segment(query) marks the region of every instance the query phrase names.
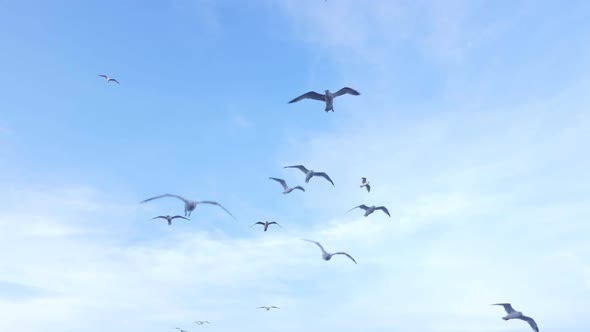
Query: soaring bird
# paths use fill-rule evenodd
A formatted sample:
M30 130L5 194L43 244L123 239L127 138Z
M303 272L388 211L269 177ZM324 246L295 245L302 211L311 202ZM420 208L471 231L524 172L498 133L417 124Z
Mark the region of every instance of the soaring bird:
M313 170L308 170L305 166L301 165L294 165L292 166L286 166L283 168L296 168L300 170L304 173L306 174L305 181L305 183L309 183L310 179L315 176L319 176L324 178L330 182L335 187L334 183L328 175L324 172L316 172Z
M120 83L115 79L113 78L110 78L106 75L102 74L97 76L102 77L104 77L108 84L110 82L114 82L118 84Z
M524 313L514 310L510 303L497 303L491 305L499 305L503 306L507 314L505 317L502 317L503 320L507 321L511 319L519 319L527 322L535 332L539 332L539 329L536 323L533 319L522 314Z
M177 329L181 332L189 332L185 330L177 327L174 329Z
M321 249L322 253L322 259L326 261L329 261L332 257L332 256L340 254L340 255L344 255L351 259L356 265L357 263L353 257L348 254L344 252L340 252L330 253L326 252L323 247L320 243L315 241L304 239L302 240L309 242L314 243Z
M385 213L390 217L390 214L387 208L383 206L377 206L379 207L373 206L369 207L363 204L346 211L348 212L353 210L357 208L360 208L364 210L365 211L364 216L365 217L366 217L371 214L375 211L377 210L381 210Z
M258 308L263 308L267 310L268 312L270 309L277 308L275 309L280 309L279 307L273 306L267 307L269 306L262 306Z
M370 192L371 187L370 186L370 182L368 182L366 177L362 177L362 182L360 186L360 188L365 187L366 187L368 193L369 192Z
M259 221L259 222L254 223L251 227L255 225L259 224L264 226L264 232L266 232L269 226L269 225L274 224L282 228L278 223L273 221L274 222L269 222L267 221L263 222Z
M206 324L204 323L211 324L207 321L196 321L193 323L200 325Z
M308 92L302 95L297 97L289 102L289 104L292 103L297 102L303 99L311 99L325 102L325 111L327 112L331 111L334 112L333 103L334 98L346 94L357 95L361 94L357 91L349 87L345 87L332 94L329 90L325 90L325 94L321 94L313 91Z
M190 216L192 212L196 208L198 204L209 204L218 206L228 213L232 218L236 219L229 211L220 204L214 201L196 201L188 200L180 196L172 194L165 194L158 196L147 199L139 203L143 203L164 197L172 197L177 198L183 201L185 205L184 210L185 216Z
M164 216L159 216L152 218L152 220L160 218L163 219L167 220L169 226L170 225L172 224L172 220L179 218L182 219L191 221L190 220L190 219L183 217L179 215L171 216L168 215Z
M287 194L292 192L293 190L298 189L305 192L305 190L303 187L299 186L294 187L292 188L287 185L285 180L278 178L273 177L269 177L269 179L279 182L282 186L284 190L283 193L283 194Z

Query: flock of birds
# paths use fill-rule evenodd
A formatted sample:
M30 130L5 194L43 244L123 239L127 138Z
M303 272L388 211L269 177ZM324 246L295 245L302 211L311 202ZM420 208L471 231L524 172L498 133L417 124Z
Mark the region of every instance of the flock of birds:
M168 225L172 225L172 221L176 219L191 220L188 218L199 204L215 205L223 210L233 218L237 220L232 213L219 203L215 201L206 200L202 201L194 201L175 194L164 194L143 200L139 203L145 203L154 200L166 197L171 197L181 200L184 204L184 216L178 215L163 215L157 216L151 219L162 219L167 221ZM361 94L357 91L348 87L343 88L332 94L328 89L322 94L312 91L301 95L288 102L290 104L306 99L321 101L325 103L325 112L334 112L334 98L347 94L357 96ZM522 312L514 310L510 303L497 303L491 305L499 305L503 307L507 315L501 318L506 321L516 319L526 321L535 332L539 332L539 329L534 319L523 314ZM334 182L326 172L320 172L309 169L303 165L294 165L283 167L289 169L297 169L305 174L305 183L309 183L310 180L315 177L320 177L331 183L335 187ZM319 242L307 239L301 239L317 245L322 253L322 259L325 261L330 261L334 255L342 255L347 257L356 264L358 263L352 256L345 252L327 252ZM363 216L367 217L378 210L383 211L390 218L390 211L384 206L369 206L362 204L347 211L351 211L358 208L364 210ZM301 186L290 187L283 178L269 177L269 179L278 182L283 188L283 194L290 194L295 190L299 190L305 193L305 189ZM265 233L271 225L276 225L282 228L276 221L259 221L250 226L262 225ZM362 177L360 187L366 189L368 194L371 190L371 186L366 177ZM97 76L103 77L107 83L113 82L120 84L117 80L106 75L102 74ZM267 311L280 308L275 306L262 306L258 309L265 309ZM209 324L209 321L195 321L194 323L198 325ZM189 332L180 328L176 327L181 332Z

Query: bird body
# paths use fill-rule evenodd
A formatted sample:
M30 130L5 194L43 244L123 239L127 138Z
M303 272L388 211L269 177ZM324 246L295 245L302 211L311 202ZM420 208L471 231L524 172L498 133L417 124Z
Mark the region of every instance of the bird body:
M140 202L140 203L144 203L153 200L165 197L173 197L182 200L185 204L184 208L184 212L185 216L190 216L192 212L196 208L198 204L206 204L215 205L221 208L226 212L233 218L235 218L227 209L220 204L214 201L196 201L188 200L180 196L172 194L165 194L150 198Z
M326 251L325 250L322 245L318 242L306 239L301 239L308 242L314 243L321 249L322 253L322 259L326 261L329 261L335 255L344 255L351 259L355 264L357 264L356 260L351 256L348 254L344 252L340 252L330 253Z
M97 76L102 77L104 77L108 84L110 82L114 82L118 84L120 83L115 79L113 78L110 78L106 75L102 74Z
M273 177L269 177L269 179L279 182L282 186L284 190L283 193L284 194L288 194L292 192L293 190L298 189L305 192L305 190L303 187L299 186L294 187L292 188L287 185L285 180L278 178Z
M265 306L260 306L262 307L258 307L261 308L266 309L266 311L270 311L269 310L274 308L279 309L280 309L279 307L275 306L269 306L271 307Z
M536 323L533 318L525 316L522 312L514 310L510 303L497 303L491 305L498 305L503 306L507 314L507 315L501 318L506 321L513 319L519 319L527 322L535 332L539 332L539 329Z
M363 204L349 210L347 211L351 211L357 208L360 208L364 210L365 211L364 216L365 217L366 217L371 214L375 211L377 210L381 210L385 213L390 217L390 214L387 208L383 206L370 206L370 207Z
M264 232L266 232L269 226L270 225L275 224L280 227L283 228L278 223L273 221L271 222L266 221L264 222L259 221L259 222L254 223L251 227L255 225L259 224L264 226Z
M180 218L180 219L189 220L190 222L190 219L183 217L179 215L171 216L168 215L164 216L159 216L152 218L152 220L157 219L163 219L167 220L169 226L170 225L172 224L172 220Z
M329 90L325 90L324 95L313 91L308 92L293 99L288 103L294 103L304 99L311 99L325 102L325 113L330 111L334 112L333 103L334 98L346 94L357 95L361 94L357 91L349 87L345 87L332 94Z
M286 166L283 168L296 168L303 172L306 176L305 179L305 183L309 183L310 179L315 176L323 177L324 178L330 182L335 187L334 183L330 177L324 172L315 172L317 171L307 169L305 166L301 165L294 165L292 166Z
M362 177L362 182L360 186L360 188L361 188L365 187L367 190L367 192L370 192L371 187L370 186L370 182L368 182L366 177Z

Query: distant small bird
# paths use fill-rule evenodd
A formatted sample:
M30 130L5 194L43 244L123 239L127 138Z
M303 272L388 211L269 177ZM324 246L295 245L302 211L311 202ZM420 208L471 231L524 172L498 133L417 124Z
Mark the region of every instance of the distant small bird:
M118 84L120 83L115 79L113 78L110 78L106 75L102 74L97 76L105 78L107 83L112 82L114 82Z
M527 322L535 332L539 332L539 329L536 323L533 319L533 318L525 316L522 312L516 311L513 308L510 303L497 303L491 305L498 305L503 306L507 314L505 317L502 317L503 320L507 321L511 319L519 319Z
M251 227L255 225L259 224L264 226L264 232L266 232L270 224L275 224L282 228L278 223L273 221L274 222L269 222L267 221L263 222L259 221L259 222L254 223Z
M390 217L390 214L387 208L383 206L377 206L379 207L373 206L369 207L363 204L346 211L348 212L353 210L357 208L360 208L364 210L365 211L364 216L365 217L366 217L371 214L375 211L377 210L381 210L385 213Z
M181 332L189 332L183 329L181 329L177 327L174 329L177 329Z
M270 309L277 308L275 309L280 309L280 308L276 306L272 306L268 307L266 306L262 306L258 308L263 308L267 310L268 312Z
M370 186L370 182L368 182L366 177L362 177L362 182L360 186L360 188L365 187L366 187L368 193L369 192L370 192L371 187Z
M346 94L357 95L361 94L357 91L349 87L345 87L332 94L329 90L325 90L325 94L321 94L313 91L308 92L302 95L297 97L289 102L289 104L297 102L304 99L311 99L325 102L325 111L327 112L331 111L334 112L333 103L333 99L339 96Z
M283 194L287 194L292 192L293 190L298 189L305 192L305 190L303 187L299 186L298 186L291 188L287 185L285 180L278 178L273 177L269 177L269 179L279 182L282 186L284 190L283 193Z
M172 194L165 194L159 196L153 197L140 202L143 203L164 197L172 197L177 198L183 201L185 205L184 210L185 216L190 216L192 212L196 208L198 204L209 204L218 206L228 213L232 218L236 219L229 211L220 204L214 201L196 201L188 200L180 196Z
M202 325L206 323L209 324L211 324L207 321L197 321L193 322L199 325Z
M286 166L283 168L296 168L300 170L304 173L306 174L305 181L305 183L309 183L310 179L315 176L319 176L324 178L330 182L335 187L334 183L330 177L324 172L316 172L313 170L308 170L305 166L301 165L294 165L292 166Z
M191 221L190 220L190 219L183 217L179 215L171 216L168 215L164 216L159 216L152 218L152 220L160 218L163 219L167 220L169 226L170 225L172 224L172 220L179 218L182 219Z
M357 263L353 257L348 254L344 252L340 252L330 253L326 252L323 247L319 242L313 241L312 240L302 239L303 240L309 242L314 243L321 249L322 253L322 259L326 261L329 261L332 257L332 256L340 254L340 255L344 255L351 259L356 265Z

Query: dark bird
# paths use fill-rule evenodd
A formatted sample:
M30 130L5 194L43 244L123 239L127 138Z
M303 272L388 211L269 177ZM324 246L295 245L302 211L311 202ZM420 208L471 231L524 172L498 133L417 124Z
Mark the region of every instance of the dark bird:
M180 196L172 194L165 194L159 196L153 197L145 200L139 203L143 203L164 197L172 197L177 198L183 201L185 205L184 210L185 216L190 216L192 212L196 208L198 204L208 204L215 205L221 208L226 212L233 218L236 219L229 211L220 204L214 201L196 201L188 200Z
M369 207L363 204L346 211L348 212L353 210L357 208L363 209L365 211L364 216L365 217L366 217L371 214L375 211L377 210L381 210L385 213L390 217L390 214L387 208L383 206L378 206L380 207L373 206Z
M183 329L181 329L177 327L174 329L177 329L181 332L189 332Z
M283 168L296 168L306 174L305 181L305 183L309 183L310 179L315 176L319 176L324 178L330 182L335 187L334 183L330 177L324 172L316 172L313 170L308 170L305 166L301 165L294 165L292 166L286 166Z
M360 188L365 187L367 190L367 192L370 192L371 187L370 186L370 182L368 182L366 177L362 177L362 182L360 186Z
M313 91L308 92L302 95L297 97L289 102L289 104L297 102L304 99L311 99L325 102L325 111L327 112L331 111L334 112L333 103L334 98L346 94L357 95L361 94L357 91L349 87L345 87L332 94L329 90L325 90L325 94L321 94Z
M315 241L305 239L301 239L308 242L314 243L321 249L322 253L322 259L326 261L328 261L335 255L344 255L351 259L356 265L357 263L353 257L348 254L344 252L340 252L330 253L326 252L323 247L320 243Z
M514 310L510 303L497 303L491 305L498 305L503 306L507 314L507 315L501 318L506 321L507 321L511 319L519 319L527 322L530 326L535 332L539 332L539 329L536 323L533 319L533 318L525 316L522 312L521 312Z
M273 221L274 222L267 222L269 221L262 222L261 221L254 223L251 227L255 226L255 225L259 224L264 226L264 232L266 232L269 226L269 225L274 224L282 228L278 223Z
M202 325L206 323L207 324L211 324L207 321L196 321L193 323L200 325Z
M160 218L163 219L167 220L168 224L168 225L172 225L172 220L179 218L182 219L191 221L190 220L190 219L180 216L181 215L172 216L166 215L168 216L159 216L152 218L152 220Z
M118 84L120 83L115 79L113 78L110 78L106 75L102 74L97 76L104 77L107 83L112 82L114 82Z
M292 188L287 185L285 180L278 178L273 177L269 177L269 179L279 182L282 186L284 190L283 193L283 194L287 194L292 192L293 190L298 189L305 192L305 190L303 187L299 186L294 187Z
M267 310L268 312L270 309L277 308L275 309L280 309L279 307L273 306L267 307L269 306L262 306L258 308L263 308Z

